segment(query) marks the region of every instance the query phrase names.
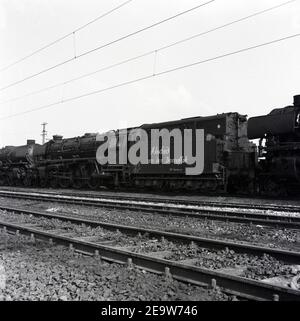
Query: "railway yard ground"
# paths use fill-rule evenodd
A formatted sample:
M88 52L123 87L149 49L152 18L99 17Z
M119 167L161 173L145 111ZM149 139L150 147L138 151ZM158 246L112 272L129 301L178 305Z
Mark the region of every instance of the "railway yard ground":
M210 290L176 281L170 281L164 277L138 269L125 267L121 265L100 262L92 258L71 252L63 246L54 246L50 247L44 243L33 244L28 238L21 238L17 240L12 236L5 238L1 235L1 245L0 264L5 271L6 277L6 287L0 291L0 300L60 300L64 301L71 300L151 300L227 300L229 297L217 290Z
M165 300L229 301L236 300L300 300L300 201L290 200L251 199L234 197L186 196L175 196L102 191L97 192L85 191L12 188L0 187L0 300Z

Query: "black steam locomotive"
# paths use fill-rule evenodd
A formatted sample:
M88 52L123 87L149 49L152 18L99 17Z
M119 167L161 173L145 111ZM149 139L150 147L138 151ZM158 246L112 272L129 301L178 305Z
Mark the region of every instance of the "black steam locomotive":
M250 118L248 121L248 139L259 139L258 154L259 165L257 172L258 185L261 193L274 195L278 194L295 193L300 192L300 103L300 95L294 96L294 102L293 106L289 106L272 110L268 115Z
M115 141L117 162L102 164L96 158L98 148L104 144L108 145L106 153L109 153L110 145L104 140L99 140L99 135L95 133L90 133L80 137L64 139L56 134L53 139L43 145L35 144L34 140L28 140L26 146L6 146L0 150L0 185L21 186L36 186L58 188L87 188L96 189L103 185L110 188L120 187L151 188L159 190L190 190L202 192L217 192L258 193L276 195L299 191L300 183L300 96L294 96L294 105L283 108L273 110L268 115L250 118L247 122L247 117L234 112L205 117L197 117L162 123L146 124L139 127L123 130L112 131ZM182 133L187 129L191 130L193 136L198 129L204 130L203 144L204 158L202 173L198 175L186 175L186 169L192 166L183 160L175 163L174 150L169 151L170 159L168 163L151 163L152 154L157 152L160 160L163 156L164 146L164 128L168 134L174 129L178 130ZM151 143L147 144L149 161L145 163L129 163L127 157L125 162L118 161L125 141L127 151L135 142L129 139L129 132L142 130L150 135L151 130L158 130L162 135L156 150L151 149ZM192 153L196 151L195 140L191 140ZM253 144L252 139L259 139L259 145ZM182 145L182 151L187 143L183 140Z

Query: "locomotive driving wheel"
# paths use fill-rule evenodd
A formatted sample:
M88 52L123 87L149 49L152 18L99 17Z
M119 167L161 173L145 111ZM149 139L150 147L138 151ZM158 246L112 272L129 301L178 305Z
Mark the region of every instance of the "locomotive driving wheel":
M67 177L65 178L64 176L63 178L59 178L58 183L61 188L66 188L70 187L71 183L71 179Z
M71 177L67 174L69 173L62 172L64 173L60 173L60 177L58 179L58 184L60 188L66 188L70 187L71 183Z
M265 195L273 197L279 197L286 196L286 190L283 184L278 184L280 183L276 182L270 178L266 178L263 182L263 189L262 194Z
M88 181L87 183L89 188L92 189L96 189L100 186L100 182L99 182L98 178L96 178L92 176L91 176Z
M49 184L51 188L57 188L58 184L58 180L56 176L56 172L54 171L52 172L51 172L49 176L50 176Z
M87 170L88 176L87 184L90 189L96 189L100 186L100 182L98 177L96 177L97 172L94 166L92 166Z
M50 183L50 187L53 188L57 188L58 184L58 182L57 178L51 178Z
M80 189L84 186L84 182L81 171L79 168L75 170L73 175L72 186L76 189Z
M61 167L58 173L58 184L60 188L66 188L70 187L72 179L72 174L67 167Z
M40 178L39 183L40 187L44 188L45 187L47 186L47 182L46 178Z
M14 181L12 177L11 176L10 174L7 178L7 185L9 186L13 186L14 185Z
M27 175L23 180L23 185L26 187L28 187L32 185L32 181L31 177Z

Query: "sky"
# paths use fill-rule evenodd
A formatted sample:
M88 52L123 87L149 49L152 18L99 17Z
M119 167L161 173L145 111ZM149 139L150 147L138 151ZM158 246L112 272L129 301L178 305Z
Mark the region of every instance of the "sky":
M68 80L161 47L284 2L284 0L218 0L170 21L108 46L8 88L0 90L0 146L25 144L27 139L34 139L41 144L41 123L47 122L48 139L57 133L67 137L79 136L89 132L104 132L108 130L197 116L206 116L226 112L238 112L251 117L268 113L274 108L283 107L292 103L293 95L300 94L300 37L162 75L32 112L11 117L10 116L76 96L98 90L181 66L294 34L300 33L300 0L263 14L139 59L62 86L14 101L10 100ZM126 0L0 0L0 69L63 36L119 5ZM4 87L80 54L100 46L209 0L133 0L121 8L41 52L5 70L0 72L0 88Z

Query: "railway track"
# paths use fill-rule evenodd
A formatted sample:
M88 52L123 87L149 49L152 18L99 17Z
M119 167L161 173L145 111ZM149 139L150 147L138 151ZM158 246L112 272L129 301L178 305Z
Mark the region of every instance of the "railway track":
M248 299L255 300L300 300L300 291L295 290L285 287L280 287L258 281L231 275L217 271L204 268L189 264L185 262L169 260L155 256L155 253L141 254L130 250L126 247L110 246L105 239L94 241L90 241L91 237L79 237L75 235L71 235L61 234L54 230L47 230L40 226L33 224L22 224L0 219L0 225L3 233L21 234L30 236L33 241L37 239L45 240L50 242L67 246L73 251L77 251L106 261L124 264L134 264L138 267L154 273L165 273L167 277L171 277L177 280L203 286L213 286L218 285L227 293ZM188 243L193 242L199 246L204 247L217 249L224 248L228 248L237 252L250 253L256 255L269 254L286 262L300 263L300 253L231 242L208 239L178 234L113 224L91 221L54 214L11 208L6 208L6 211L12 211L16 213L66 221L79 225L84 224L95 228L99 226L111 231L119 231L128 235L147 234L147 237L165 238L180 243Z
M295 212L300 212L300 206L292 205L268 204L259 204L247 203L243 204L235 202L208 201L196 200L191 200L177 199L175 196L171 198L161 198L138 196L133 196L115 195L111 194L109 195L104 193L90 194L83 193L82 196L92 198L107 198L116 200L135 201L139 201L163 203L170 204L190 206L200 206L229 208L248 209L266 211L272 211ZM64 192L63 195L74 196L78 196L78 193L70 192Z
M0 210L20 214L28 215L50 219L57 219L62 221L80 225L83 224L95 228L100 227L114 232L118 231L127 235L148 235L149 237L162 238L178 243L189 244L193 242L197 245L203 247L216 250L229 248L233 250L237 253L245 253L259 256L264 254L268 254L279 260L283 260L290 263L300 263L300 252L290 251L247 244L243 243L205 238L183 234L168 232L145 228L124 225L91 220L81 218L73 217L69 215L48 213L49 212L41 211L26 210L21 208L2 206L0 204Z
M123 195L111 193L110 194L101 192L97 192L97 194L83 191L79 192L70 192L62 191L59 195L78 197L85 197L93 199L97 198L101 198L114 200L131 201L138 201L162 203L179 205L192 206L201 206L229 208L243 209L247 209L265 211L280 211L288 213L291 212L300 212L300 206L294 205L288 205L276 204L272 203L266 204L241 203L224 201L196 200L187 200L179 198L175 196L167 198L157 197L150 197L142 195L141 196ZM33 193L50 194L56 195L58 193L51 191L41 192L34 188L21 188L17 189L5 188L2 186L3 191L15 192L19 192L30 191Z
M60 195L52 193L36 193L4 191L0 191L0 196L21 199L41 201L58 202L68 204L80 205L107 208L111 209L126 210L148 213L157 213L163 215L171 215L183 217L192 217L202 219L208 219L241 223L256 224L273 227L299 229L300 227L300 216L282 215L272 214L260 212L260 213L249 211L216 209L214 208L202 208L200 207L181 204L174 205L155 201L153 202L130 200L121 200L113 198L94 198L64 195Z

